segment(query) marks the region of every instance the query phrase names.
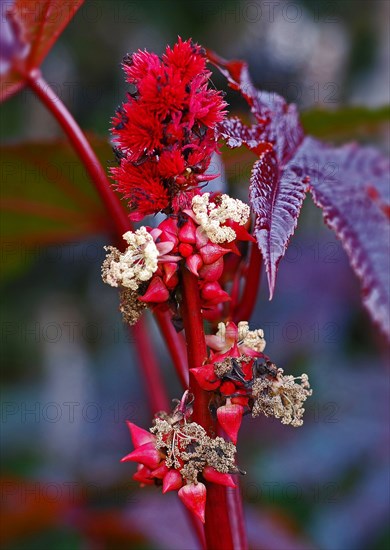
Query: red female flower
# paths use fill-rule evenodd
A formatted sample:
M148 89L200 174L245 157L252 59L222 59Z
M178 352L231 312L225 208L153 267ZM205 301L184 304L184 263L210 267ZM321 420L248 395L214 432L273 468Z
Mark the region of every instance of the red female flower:
M131 88L123 105L119 107L113 119L112 133L120 166L110 169L116 183L116 187L129 201L132 220L140 220L143 216L161 211L170 214L191 206L191 201L200 183L216 177L204 174L208 167L213 153L218 151L218 147L215 126L224 119L226 103L222 99L221 93L208 87L210 72L206 70L206 52L198 45L189 40L185 42L180 38L173 48L168 47L161 59L154 54L141 50L125 58L122 64Z

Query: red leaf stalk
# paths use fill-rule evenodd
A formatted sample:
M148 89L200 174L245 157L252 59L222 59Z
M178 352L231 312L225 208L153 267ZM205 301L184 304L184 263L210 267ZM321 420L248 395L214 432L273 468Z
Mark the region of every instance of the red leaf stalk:
M237 307L233 313L233 322L237 323L241 321L249 321L256 303L257 294L260 284L262 264L262 255L256 243L252 243L249 261L246 270L244 288Z
M119 200L113 192L109 184L105 171L84 134L75 120L66 107L52 89L42 76L39 70L35 70L27 75L27 80L30 87L56 119L66 134L85 167L101 198L109 214L109 219L114 226L120 238L127 231L131 229L130 222Z
M185 343L182 335L177 333L171 321L171 317L169 313L156 309L154 315L167 347L170 353L176 372L183 387L184 390L189 386L189 375Z

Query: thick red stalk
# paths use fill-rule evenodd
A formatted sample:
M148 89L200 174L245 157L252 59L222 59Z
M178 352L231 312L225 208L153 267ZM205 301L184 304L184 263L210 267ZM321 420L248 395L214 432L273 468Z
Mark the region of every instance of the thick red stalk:
M252 243L249 261L246 268L244 288L237 306L233 313L233 320L236 324L241 321L249 321L256 303L257 294L260 283L262 263L262 255L256 243Z
M238 490L235 498L228 497L228 488L208 482L207 487L206 516L205 529L206 545L208 550L245 550L247 546L243 522L242 505ZM207 351L201 313L198 283L197 277L184 267L182 271L183 298L182 305L182 311L187 343L188 364L190 369L201 366L206 358ZM217 433L217 428L208 408L208 394L200 388L190 371L190 389L194 396L194 421L203 426L208 432L213 434Z
M35 93L57 120L69 139L85 167L99 194L109 214L109 219L120 236L131 228L129 220L119 200L113 192L109 184L105 171L84 134L66 107L41 75L40 70L35 70L27 75L28 84Z

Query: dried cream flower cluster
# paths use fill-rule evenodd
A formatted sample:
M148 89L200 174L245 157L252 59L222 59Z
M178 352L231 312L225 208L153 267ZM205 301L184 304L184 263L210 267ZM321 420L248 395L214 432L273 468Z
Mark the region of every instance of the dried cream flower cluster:
M307 375L303 373L300 377L286 376L283 375L283 369L278 368L275 378L266 376L257 378L254 382L252 389L252 395L255 401L253 406L252 413L253 418L263 413L267 416L273 416L281 419L282 424L290 424L294 427L302 426L303 422L302 417L305 409L301 406L312 393ZM301 380L301 384L296 383L295 380Z
M154 426L150 430L156 437L156 448L162 450L166 455L165 463L167 467L178 469L183 477L188 482L196 482L199 475L207 465L219 472L225 474L238 472L234 459L236 451L236 446L220 437L212 438L208 436L204 428L195 422L185 423L180 422L172 423L169 416L154 419Z
M226 324L222 322L218 323L218 330L214 336L207 336L206 338L209 346L212 347L217 343L219 347L219 351L228 351L235 341L240 348L245 352L245 348L248 348L256 352L261 353L264 351L266 344L264 337L264 331L261 329L249 330L249 323L246 321L240 321L237 326L231 322Z
M128 242L128 247L124 253L120 253L116 248L109 246L105 248L109 253L103 264L102 269L103 280L107 283L114 287L120 286L136 291L141 283L149 280L157 269L159 252L153 239L144 226L134 232L129 231L122 236Z
M254 350L255 351L261 353L265 349L266 343L264 336L264 332L262 329L252 330L254 331L249 330L249 323L246 321L242 321L238 323L238 345L243 345Z
M236 234L233 228L222 225L229 220L233 221L241 225L245 225L249 219L250 213L250 207L238 199L234 199L225 194L216 197L215 202L210 202L210 193L203 193L205 194L195 196L192 200L192 209L195 215L196 221L207 235L211 242L216 243L232 242L236 238Z

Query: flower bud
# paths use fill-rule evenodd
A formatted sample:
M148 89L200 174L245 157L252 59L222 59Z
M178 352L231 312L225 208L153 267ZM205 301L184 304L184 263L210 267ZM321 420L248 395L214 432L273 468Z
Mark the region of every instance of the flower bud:
M135 448L143 445L149 443L153 443L155 440L155 436L148 431L141 428L129 421L126 421L131 436L132 442Z
M150 283L146 292L140 299L142 302L151 303L149 302L158 303L166 302L169 297L169 292L167 288L160 277L155 276Z
M244 407L240 405L231 403L228 398L226 405L222 406L217 409L217 415L218 421L221 426L232 441L235 445L237 442L237 438L241 423L244 410Z
M163 479L163 486L162 491L164 495L167 492L175 490L179 490L183 485L183 479L180 473L176 470L172 468L173 469L169 469Z
M210 482L229 487L236 488L236 485L231 475L219 472L210 466L206 466L203 471L202 474L205 479Z
M179 490L178 495L187 508L197 517L204 523L205 521L205 516L206 494L207 493L205 485L199 482L196 484L192 483L184 486Z
M144 465L153 470L158 467L161 460L160 454L156 448L154 443L147 443L138 447L133 451L121 459L121 462L125 462L129 461L138 462Z

